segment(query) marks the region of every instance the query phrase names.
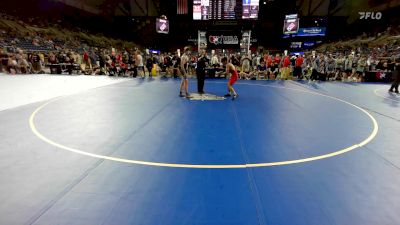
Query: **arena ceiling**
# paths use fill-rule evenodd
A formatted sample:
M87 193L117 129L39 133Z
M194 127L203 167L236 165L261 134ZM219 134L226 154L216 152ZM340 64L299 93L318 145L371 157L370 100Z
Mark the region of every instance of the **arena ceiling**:
M380 12L396 7L400 6L400 0L297 0L297 5L302 16L343 16L348 17L351 22L359 17L359 12Z
M358 12L363 11L383 11L395 7L400 6L400 0L294 0L302 16L325 16L329 15L334 16L358 17ZM141 16L159 16L160 14L161 8L170 5L175 5L174 0L163 0L165 1L157 0L52 0L55 1L62 2L68 5L76 7L95 14L101 14L123 16L132 16L136 17ZM260 0L260 2L264 1L268 2L272 0ZM168 1L169 4L161 4L162 1L164 3Z
M134 17L147 16L158 16L160 9L160 0L54 0L54 1L63 3L89 12L95 14L102 14L120 16L130 16Z

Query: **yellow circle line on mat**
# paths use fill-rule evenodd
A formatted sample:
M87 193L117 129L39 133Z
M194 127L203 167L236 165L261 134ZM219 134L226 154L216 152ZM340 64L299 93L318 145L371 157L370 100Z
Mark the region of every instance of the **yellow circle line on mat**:
M377 92L382 89L375 89L374 92L375 95L379 97L383 98L397 102L400 102L400 100L390 98L382 95Z
M34 122L37 114L44 108L51 103L60 99L60 97L47 102L37 108L31 115L29 119L29 123L31 130L38 138L47 143L58 148L75 153L95 158L108 160L123 163L160 167L181 168L215 169L230 169L251 168L262 167L279 166L292 164L296 164L325 159L343 154L365 145L374 139L378 132L379 128L377 121L370 113L358 106L344 100L331 96L311 91L299 89L269 85L241 83L240 85L246 85L270 87L293 90L297 91L321 96L336 100L358 109L367 115L371 120L373 124L373 129L370 135L366 139L361 142L340 150L326 154L294 160L270 162L243 164L223 164L219 165L205 164L186 164L168 163L133 160L91 153L78 149L66 146L49 139L38 131ZM220 82L212 82L215 83L222 83Z

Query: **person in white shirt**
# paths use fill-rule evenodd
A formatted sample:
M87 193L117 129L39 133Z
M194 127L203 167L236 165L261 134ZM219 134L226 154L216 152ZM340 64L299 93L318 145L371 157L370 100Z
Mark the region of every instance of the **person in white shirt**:
M247 79L251 78L252 72L251 65L251 61L250 57L246 56L244 56L241 60L241 70L239 74L239 78L242 79Z
M220 64L217 54L213 54L213 55L211 59L211 65L214 67L219 67L220 65Z
M144 69L143 58L140 51L138 49L135 53L135 65L137 69L138 76L141 76L139 77L144 78L145 74L144 73Z

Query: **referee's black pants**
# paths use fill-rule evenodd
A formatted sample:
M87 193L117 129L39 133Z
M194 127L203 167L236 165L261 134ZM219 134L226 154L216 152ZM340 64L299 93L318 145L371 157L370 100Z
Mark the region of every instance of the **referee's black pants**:
M204 93L204 89L205 77L205 70L203 69L199 69L196 71L197 77L197 81L198 93Z

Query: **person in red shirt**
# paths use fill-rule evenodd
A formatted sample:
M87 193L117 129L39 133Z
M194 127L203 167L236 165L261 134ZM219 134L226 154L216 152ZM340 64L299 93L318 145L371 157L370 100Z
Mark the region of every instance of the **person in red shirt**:
M290 74L290 60L289 56L286 55L283 60L283 61L281 69L281 78L285 80L288 79L288 78Z
M304 59L302 55L298 55L295 61L294 76L300 79L302 78L302 66Z
M283 62L283 67L288 68L290 65L291 64L289 56L285 56Z
M84 68L83 71L86 74L89 70L89 74L92 69L91 61L90 60L88 51L85 51L83 57L83 64L84 64L82 68Z
M276 65L280 65L281 61L280 55L278 54L277 53L274 59L274 61Z
M118 54L116 58L116 60L118 63L122 63L123 59L122 60L122 55L120 54Z
M85 51L83 56L84 62L84 63L89 64L89 55L87 51Z
M273 60L271 55L268 55L267 59L266 64L268 68L272 66Z
M267 64L269 56L269 54L267 53L265 53L263 59L263 60L265 63L266 64Z

